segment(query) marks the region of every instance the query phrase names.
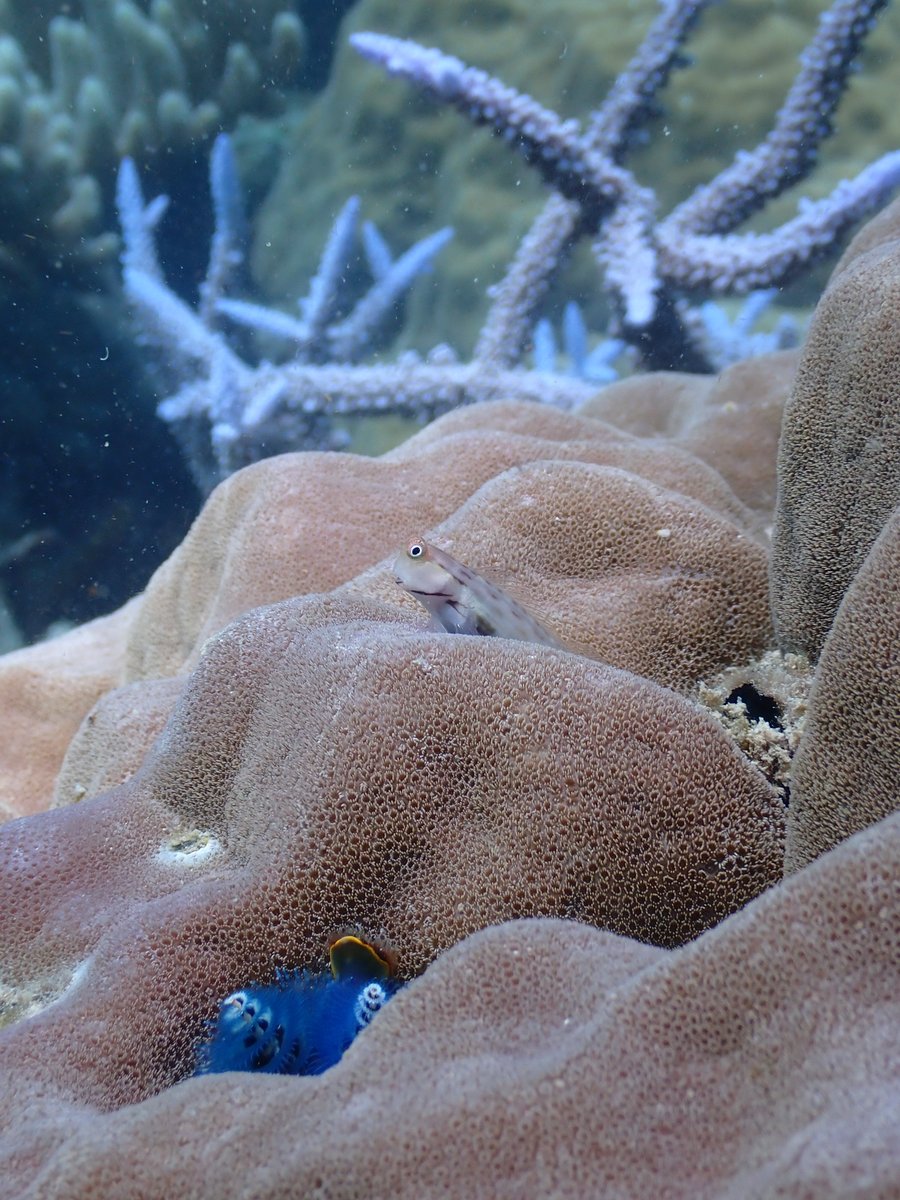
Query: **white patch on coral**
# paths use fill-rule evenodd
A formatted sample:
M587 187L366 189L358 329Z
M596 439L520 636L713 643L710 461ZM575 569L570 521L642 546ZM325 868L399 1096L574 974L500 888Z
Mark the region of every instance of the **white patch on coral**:
M170 865L185 865L194 866L206 861L221 849L221 844L211 832L194 829L176 831L158 851L156 855L157 861Z
M68 971L62 970L52 977L31 981L19 986L0 983L0 1029L19 1020L31 1018L64 999L81 984L87 975L91 960L90 956Z

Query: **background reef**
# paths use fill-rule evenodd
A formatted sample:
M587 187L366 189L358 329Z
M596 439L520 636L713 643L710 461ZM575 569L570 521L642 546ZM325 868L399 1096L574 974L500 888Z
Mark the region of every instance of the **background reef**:
M349 192L364 195L367 213L393 240L405 241L446 224L457 230L452 252L441 265L433 288L419 291L411 301L405 337L424 350L437 332L463 353L472 349L488 285L497 281L547 194L517 159L501 155L486 132L462 135L458 116L360 69L349 47L340 45L329 84L292 126L290 146L273 189L260 211L253 261L256 276L270 296L294 296L311 272L331 215ZM676 72L661 101L662 112L633 160L639 176L653 183L664 209L720 170L739 148L755 146L769 127L823 6L809 0L786 7L739 0L706 13L687 47L691 70ZM395 6L387 0L360 0L343 26L345 30L376 29L431 45L489 71L567 116L583 117L598 105L658 11L654 0L617 0L600 6L585 0L565 0L551 11L519 0L503 0L470 6L462 20L453 0ZM819 196L900 140L889 103L891 65L900 47L900 13L889 7L869 41L862 70L843 101L835 135L808 190ZM587 307L593 329L605 329L607 314L596 286L596 268L582 248L577 273L566 275L565 292L554 297L549 310L558 314L565 299L577 299ZM827 277L827 269L791 295L793 303L813 304ZM297 238L289 213L298 200L309 219L310 238ZM766 210L766 227L785 219L795 205L788 198Z
M452 284L484 320L483 287L508 264L515 240L498 207L537 189L478 134L339 49L305 9L266 5L240 49L245 6L229 7L237 29L202 31L193 4L84 2L56 30L25 79L7 42L6 114L29 93L41 149L60 146L60 189L31 206L48 233L2 254L11 301L48 338L39 361L23 324L15 365L30 457L7 448L15 522L0 553L7 582L41 556L77 564L101 583L104 562L129 600L111 612L0 660L0 1179L21 1200L285 1200L289 1197L621 1196L641 1200L883 1200L900 1194L900 589L900 198L858 230L828 276L801 346L747 357L710 374L644 370L600 388L588 378L522 365L533 312L527 286L493 309L494 355L392 358L397 346L468 335ZM349 191L360 190L393 245L405 246L451 213L460 224L449 274L436 269L398 312L394 345L352 364L329 354L337 333L311 302L299 311L321 340L283 363L260 362L256 337L282 315L258 304L238 332L219 323L223 276L248 264L234 252L245 193L254 247L241 293L293 305L316 267L291 253L315 221L314 245ZM350 932L386 949L406 985L333 1068L318 1077L194 1076L198 1044L225 995L292 970L321 970L331 938ZM667 203L713 176L713 230L687 226L690 265L708 282L735 245L753 257L761 242L721 238L804 169L803 145L738 161L738 185L710 159L721 112L744 117L747 82L727 61L761 72L794 25L781 9L756 46L734 22L747 7L716 5L694 47L707 74L679 80L641 155ZM374 34L354 49L483 117L538 164L560 198L619 230L625 260L644 194L612 158L628 147L611 135L605 157L530 102L449 60ZM538 12L499 2L438 30L434 11L360 2L346 24L379 24L459 52L581 117L592 107L594 8L571 7L547 35ZM397 551L422 536L510 590L560 644L445 634L393 575ZM236 461L269 418L283 434L333 416L334 397L424 418L416 434L381 454L309 449ZM835 0L791 114L802 135L819 138L873 10L864 0ZM67 94L80 112L100 86L116 97L124 284L118 291L108 186L55 106ZM203 504L158 455L156 402L213 448L236 449ZM862 147L878 93L851 85L834 171L845 175L886 147L882 125ZM61 394L84 397L104 369L130 433L80 409L84 460L55 416ZM680 48L692 0L662 6L662 67L638 58L635 117ZM35 467L42 431L71 456L68 481L53 509ZM102 505L97 440L119 471L143 464L113 519ZM673 291L683 284L655 224L638 223L637 244ZM133 79L102 75L107 21L133 49ZM65 251L65 219L94 195L96 224ZM786 74L756 126L731 129L735 144L760 137L795 65L778 49ZM0 8L19 53L41 31L12 5ZM866 59L876 69L897 29L890 13ZM811 221L842 229L844 190ZM311 150L302 187L290 188L298 136ZM126 295L140 319L138 348L118 315ZM211 156L212 220L195 181ZM586 273L586 257L548 301L547 313ZM628 283L609 291L629 334ZM871 206L897 178L889 155L886 177L862 197ZM649 9L627 6L616 39L644 17ZM87 524L99 545L93 560L75 536ZM176 544L140 588L167 536ZM130 121L127 86L148 109Z
M112 608L143 584L152 568L183 534L198 503L190 480L153 412L158 384L124 317L118 278L114 183L120 156L134 152L151 179L161 179L179 208L179 219L168 226L167 248L181 266L179 286L191 295L202 272L209 227L206 212L195 212L194 195L205 184L207 151L218 130L259 115L252 160L263 187L278 132L274 123L289 99L317 86L331 56L341 5L331 5L306 28L300 10L285 4L223 5L219 20L207 22L205 6L188 2L3 5L0 11L0 294L7 316L2 371L4 391L2 459L5 485L0 503L0 543L17 551L4 557L2 583L16 625L28 640L40 635L52 621L76 621Z
M263 300L292 305L310 276L331 219L350 193L361 193L366 213L399 247L445 223L457 229L453 248L408 299L395 343L424 349L441 340L467 351L483 312L485 288L497 279L541 201L542 189L528 173L451 115L360 68L345 45L348 31L366 26L418 37L494 70L567 113L582 114L596 104L646 29L654 4L561 5L548 28L542 8L500 2L476 6L463 19L442 5L256 5L230 5L208 29L196 4L154 4L92 4L56 10L8 4L0 11L2 100L0 194L4 233L0 283L10 318L4 361L3 465L9 484L0 503L0 545L17 550L2 557L2 583L15 623L31 639L57 619L78 620L109 610L141 586L157 561L176 544L196 510L196 491L153 413L162 383L124 325L115 258L113 194L116 160L125 151L137 156L148 192L171 196L171 214L160 229L161 255L178 266L172 285L192 300L202 277L211 223L203 197L209 144L218 129L233 128L250 211L253 285ZM819 10L810 2L760 15L758 5L717 6L690 43L694 69L677 73L637 164L666 202L679 198L765 131ZM881 16L810 191L819 194L899 139L891 133L892 109L881 100L900 29L894 8ZM557 318L564 300L580 299L594 328L604 329L607 315L587 253L579 251L572 271L548 300L547 312ZM116 39L129 45L136 68L126 80L110 60ZM790 294L794 303L811 302L825 277L821 274ZM772 221L786 213L788 201L771 209Z

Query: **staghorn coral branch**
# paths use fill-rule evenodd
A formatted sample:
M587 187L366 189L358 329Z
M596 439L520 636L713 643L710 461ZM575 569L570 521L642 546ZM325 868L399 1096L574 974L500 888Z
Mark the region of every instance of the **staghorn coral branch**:
M630 62L615 80L603 103L590 119L586 139L593 148L618 160L633 144L638 129L656 114L655 97L666 84L673 69L686 63L678 51L693 29L703 10L715 0L661 0L662 10Z
M676 230L694 233L726 233L763 207L768 201L807 176L816 164L819 144L834 131L831 118L841 98L864 37L875 24L875 15L888 0L838 0L821 16L815 36L800 57L801 67L767 137L753 150L738 152L733 163L708 184L699 188L669 216L668 223L674 235Z
M156 252L154 237L155 227L165 211L166 204L159 198L145 206L136 165L129 156L122 160L117 178L116 191L116 200L118 215L123 237L123 249L121 261L124 270L136 270L161 281L163 276Z
M607 287L618 297L625 326L637 329L645 328L653 318L662 284L658 262L658 252L653 231L656 197L653 191L629 180L628 188L623 189L623 199L605 222L594 244L595 255L604 271Z
M394 259L376 231L374 254L384 271L343 323L329 324L328 314L335 302L334 290L344 266L357 209L355 199L345 206L332 231L304 309L326 350L310 343L310 322L260 305L220 297L195 312L166 285L156 257L153 232L165 205L156 200L145 206L134 164L125 159L119 172L118 193L124 240L122 257L124 289L149 338L164 348L167 366L179 384L158 406L158 414L172 426L201 489L206 492L230 472L285 443L327 449L344 443L331 424L333 416L375 412L404 414L424 422L460 404L511 396L571 409L591 396L596 387L582 380L474 363L459 363L452 351L438 347L426 362L410 354L392 365L359 367L332 361L357 355L377 323L449 240L453 230L441 229ZM220 143L227 160L213 165L216 224L210 274L200 295L212 297L225 282L218 264L227 264L236 229L227 139ZM267 362L253 368L236 355L212 322L218 312L248 327L286 338L295 344L293 360L277 366ZM330 358L324 363L312 362L317 352Z
M359 196L350 196L334 221L325 243L317 270L311 281L308 294L300 303L303 321L307 327L306 345L311 346L323 337L334 310L340 287L341 276L349 259L360 206Z
M486 370L482 364L420 360L411 357L392 364L361 367L330 365L287 364L277 368L263 366L260 370L278 371L284 389L279 402L288 410L312 414L327 412L337 414L390 412L413 417L423 422L460 405L496 399L509 398L547 404L565 410L573 409L597 393L596 386L579 379L525 370Z
M567 412L596 394L596 386L581 379L529 370L488 370L479 364L450 361L437 350L426 362L411 354L391 364L360 367L354 365L291 363L276 365L266 362L255 368L235 369L231 358L216 359L219 385L227 385L230 404L217 403L214 416L219 424L230 423L237 432L265 437L265 425L277 411L306 417L382 413L402 415L424 422L461 405L506 398L543 403ZM172 422L210 413L210 387L207 379L189 384L161 404L161 415ZM226 417L226 408L238 415Z
M395 260L373 226L368 240L375 263L373 284L343 321L332 322L349 259L359 204L355 197L345 204L332 229L302 309L303 319L259 305L221 296L239 262L242 219L238 178L229 137L220 135L209 168L215 223L208 274L200 289L201 301L196 313L166 283L156 255L153 233L167 203L163 196L145 205L135 164L128 158L120 165L117 194L124 243L121 258L124 289L149 339L164 347L166 371L174 378L175 390L158 405L157 413L173 427L198 485L205 492L237 468L270 452L271 438L324 449L344 444L347 436L332 427L333 414L363 411L397 411L427 419L446 408L444 396L451 395L455 404L468 385L463 372L442 381L439 366L410 374L410 363L390 369L387 380L342 368L310 366L315 361L349 360L362 353L378 325L453 235L448 227L420 240ZM215 325L220 313L234 322L293 342L294 361L279 368L266 363L254 369L234 353ZM560 404L575 403L562 392Z
M457 107L476 124L488 124L494 133L519 151L565 199L578 204L583 230L594 232L606 218L613 221L617 236L601 250L601 257L608 266L608 283L621 301L626 325L642 329L653 317L659 283L651 231L654 196L608 156L592 149L576 121L562 121L556 114L459 59L407 40L360 32L349 40L359 53L383 66L388 72L409 79L430 94ZM532 248L546 249L545 235L562 246L570 239L565 215L553 209L522 257L522 265L535 262ZM509 288L506 312L515 313L518 336L534 308L522 299L529 289ZM498 333L506 333L509 323L492 333L490 341L478 343L482 351L492 356ZM533 292L539 295L547 281L540 268ZM557 231L556 222L561 215L563 219ZM555 270L556 260L547 264Z
M421 239L395 260L378 232L370 224L368 235L369 252L375 259L372 285L342 321L332 320L352 255L352 246L359 206L358 197L350 197L333 224L307 296L301 303L303 318L299 320L278 310L243 301L223 299L217 301L215 308L239 324L291 340L296 358L304 362L354 362L368 349L373 336L419 275L430 268L435 257L454 235L449 226Z
M900 152L892 152L871 164L852 180L843 180L823 200L802 202L797 216L771 232L724 236L695 234L674 220L666 220L655 229L663 274L683 288L706 289L715 292L731 291L740 293L785 283L830 250L850 225L878 205L900 181Z
M161 280L148 273L126 265L123 269L123 283L130 303L139 311L143 327L152 338L169 349L176 358L183 361L209 364L226 356L236 365L242 365L240 359L230 350L222 337L213 330Z
M517 361L532 325L535 312L557 268L580 235L581 210L577 202L554 193L523 239L503 280L488 290L492 303L474 351L477 358L507 367ZM672 70L685 61L679 57L680 47L710 0L663 0L663 9L630 62L616 80L602 105L591 117L585 137L588 146L617 160L626 151L639 127L652 115L656 93L665 85ZM638 310L648 303L658 283L648 238L641 239L640 254L648 265L640 296L633 297L632 308ZM608 261L613 272L626 265L609 242L598 242L594 249L600 261ZM640 211L625 224L636 230ZM620 278L629 278L630 271L619 269Z
M391 411L425 421L457 405L504 396L573 408L595 390L587 380L516 368L533 327L533 312L554 272L576 239L589 236L619 316L614 327L650 367L708 371L761 341L738 326L724 330L716 313L690 306L712 292L746 292L779 284L831 249L848 225L869 210L900 180L900 152L886 155L822 201L802 203L797 217L767 234L723 233L808 171L846 82L850 66L882 0L835 0L803 57L800 71L769 137L668 216L657 220L655 194L620 164L638 126L651 115L657 93L680 61L680 46L709 0L664 0L661 13L606 100L584 128L452 56L381 34L356 34L350 41L360 53L457 108L523 153L554 191L521 245L503 281L490 291L492 302L471 362L462 364L447 347L438 347L425 361L410 354L389 365L351 366L370 345L373 327L451 235L441 230L395 259L373 226L364 232L373 284L349 315L338 290L353 252L358 200L349 201L335 222L300 317L220 295L239 239L237 181L227 139L220 140L211 178L216 212L216 235L199 313L192 312L165 284L152 240L164 201L144 205L134 164L123 163L118 192L126 248L122 257L125 288L151 335L165 346L177 387L158 410L173 425L204 489L238 466L281 448L334 448L347 435L332 423L335 416ZM243 363L214 326L216 314L291 342L292 359L280 365ZM583 329L570 323L566 337L572 369L586 372L590 358ZM543 365L554 360L545 330L536 356Z
M436 255L453 238L453 230L446 226L416 243L398 259L392 262L383 276L379 278L344 320L332 326L328 334L331 356L339 362L351 362L357 360L367 348L373 332L385 319L419 274L430 267Z
M494 134L518 150L556 191L579 204L586 224L597 224L621 198L624 174L609 158L592 150L583 137L578 121L562 119L527 95L516 91L488 74L434 48L426 48L413 41L365 31L350 36L350 43L362 56L383 67L390 74L405 78L434 98L454 106L476 125L488 125Z
M219 298L223 296L236 269L243 261L244 217L238 172L231 138L226 134L219 134L214 142L210 157L210 187L214 212L214 228L206 277L200 289L200 318L206 324L212 324Z
M607 267L607 283L620 302L626 327L644 331L654 319L661 282L657 270L657 251L652 238L653 192L640 186L626 169L592 149L576 121L564 121L531 99L456 58L406 40L365 33L350 37L354 48L390 72L411 80L430 94L456 106L476 124L489 124L496 136L517 147L561 196L579 206L578 233L596 232L604 220L612 221L615 237L601 244L598 256ZM551 243L565 247L574 237L577 229L568 227L572 215L558 206L550 210L532 238L528 240L488 340L479 341L479 351L502 361L495 348L504 333L512 332L514 346L534 308L529 293L528 268ZM531 295L540 295L559 259L548 259L538 267ZM695 369L707 365L688 357L682 346L679 357ZM665 340L682 340L677 320ZM674 307L667 305L664 311L674 317Z
M393 264L393 256L387 243L375 224L371 221L364 221L362 228L362 238L368 266L374 279L380 281L387 276Z
M487 290L491 304L474 349L474 357L481 362L499 367L511 367L518 361L531 329L534 313L560 263L575 240L580 211L577 204L553 193L521 242L502 281Z
M696 369L708 368L678 314L677 297L686 292L754 289L781 285L834 246L848 225L875 207L897 181L896 161L890 154L771 234L730 237L723 235L811 170L819 142L832 131L831 119L863 40L884 0L836 0L820 21L818 31L802 57L801 68L771 132L755 151L746 153L659 224L653 222L654 197L614 160L626 150L630 131L646 116L653 98L675 65L678 49L702 9L701 0L671 0L586 132L485 73L437 50L380 34L358 33L349 40L361 54L463 112L475 125L489 125L495 134L518 149L564 199L578 207L579 214L556 203L529 236L509 278L497 289L489 336L478 344L491 362L504 359L498 347L506 333L518 351L533 300L543 292L561 254L577 236L599 234L595 250L627 337L642 350L646 366Z
M230 299L219 299L216 304L216 311L226 316L234 322L293 342L299 351L306 350L310 344L309 327L302 321L280 310L246 301Z

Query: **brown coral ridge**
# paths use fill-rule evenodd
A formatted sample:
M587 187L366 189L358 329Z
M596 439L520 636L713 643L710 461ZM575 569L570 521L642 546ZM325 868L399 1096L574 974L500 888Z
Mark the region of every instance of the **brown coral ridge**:
M900 941L900 814L850 841L683 949L666 951L573 923L545 919L514 922L477 933L439 959L386 1009L333 1070L317 1078L208 1077L186 1082L144 1103L101 1117L87 1111L52 1112L47 1101L34 1106L15 1158L3 1147L19 1195L50 1200L154 1200L179 1195L220 1200L282 1200L299 1195L331 1198L552 1196L574 1200L613 1195L642 1200L766 1200L776 1194L792 1200L886 1200L900 1192L900 1153L896 1136L900 1080Z
M778 456L779 491L771 571L772 608L780 646L817 658L844 594L889 515L900 501L900 405L900 361L897 312L900 307L900 200L896 200L858 233L838 264L814 314L784 418Z
M378 460L352 455L303 454L272 458L232 476L214 492L179 550L157 571L144 595L110 622L98 622L46 646L6 657L0 665L0 702L14 734L0 750L4 801L11 816L48 808L67 745L99 695L117 685L181 676L191 669L205 641L242 612L299 594L327 592L380 560L392 558L403 541L446 520L495 475L528 462L554 460L613 468L629 475L650 521L632 552L622 544L628 519L615 496L608 535L624 571L647 572L649 592L660 602L668 570L668 592L680 587L690 653L672 646L673 670L654 673L659 682L685 682L685 672L703 672L749 655L770 638L758 530L769 515L750 492L744 504L709 463L735 461L727 439L717 431L698 457L661 437L637 437L602 421L523 403L496 402L453 412ZM142 696L131 686L126 693L101 699L88 752L75 748L54 793L63 802L126 778L139 766L162 711L151 701L142 724ZM668 518L653 511L663 489L685 525L697 524L690 538L690 557L705 558L706 581L678 576L683 547L674 539L665 554L654 530L665 529ZM535 564L541 547L517 540L513 557L500 541L486 542L481 529L472 547L475 567L517 575L517 556ZM719 645L691 611L693 592L725 600L720 617L740 631ZM694 413L692 427L731 419L725 373L720 404ZM779 403L779 386L763 380L756 403L761 414ZM609 570L589 580L596 613L613 581ZM566 608L566 591L551 581L551 594L533 598L542 607ZM614 647L584 631L583 641L601 656L612 655ZM712 561L716 541L725 546L730 569L722 573ZM647 376L643 383L650 395L665 389L665 377ZM505 526L502 510L481 514L498 531ZM640 657L610 659L630 670L643 670ZM773 474L773 462L754 457L758 475ZM83 761L100 754L95 768ZM60 704L48 702L59 690Z
M204 641L246 610L300 594L326 592L389 556L412 534L430 530L457 510L483 484L504 470L536 459L578 461L616 467L678 493L755 535L763 515L742 503L712 465L664 439L636 437L599 420L567 414L533 404L497 402L453 412L382 458L312 453L280 456L235 474L213 493L182 546L157 572L144 595L115 617L0 661L0 707L13 734L0 747L2 815L20 815L48 807L67 744L100 695L118 685L185 674L194 665ZM140 764L148 739L130 734L140 722L140 693L129 691L130 713L121 708L100 724L116 730L118 767L66 773L74 786L56 794L70 799L93 781L123 779ZM147 723L158 724L158 710L153 708ZM760 609L756 590L747 603Z
M898 767L900 760L900 651L897 644L900 627L900 507L892 514L846 593L823 648L811 697L806 731L794 762L791 806L787 820L786 870L795 871L855 832L865 828L899 808Z
M580 414L606 420L636 436L661 438L700 459L719 472L742 502L747 505L769 526L776 499L776 454L785 403L794 381L799 355L797 350L785 350L738 361L714 377L665 372L632 376L601 390L579 410Z
M633 438L600 421L548 411L536 405L496 402L449 415L380 460L310 454L270 460L235 476L215 492L183 548L158 573L148 589L129 644L128 669L136 678L177 673L195 661L204 642L238 612L311 588L328 588L354 567L387 551L390 558L409 532L429 529L438 514L454 512L437 530L473 566L512 580L518 597L541 612L572 649L688 692L700 677L734 661L746 661L772 641L766 598L766 551L756 532L759 521L714 471L689 453L662 440ZM109 706L133 700L139 715L141 693L133 689L106 700L70 748L55 793L64 802L97 779L112 783L127 776L147 749L147 737L120 735L135 724L134 713L107 712ZM357 595L376 596L417 624L421 615L397 587L389 567L363 573L347 589ZM149 695L144 731L159 723ZM115 730L116 744L105 749L100 734ZM85 760L100 755L102 768L85 768ZM117 764L102 763L113 752Z
M502 402L453 413L379 460L309 454L267 461L229 479L98 657L111 691L72 743L56 788L62 808L0 829L0 1079L7 1102L0 1135L2 1173L17 1196L80 1198L410 1195L533 1195L709 1198L892 1196L900 1192L898 1011L900 814L823 853L895 806L897 514L890 520L845 596L822 653L788 816L788 881L781 883L784 815L778 798L712 719L676 692L769 646L763 528L770 516L773 429L792 363L787 357L725 371L715 383L667 376L620 384L590 408L611 416L613 392L634 403L626 433L591 417ZM318 1079L220 1078L187 1081L195 1040L223 994L282 965L320 967L329 936L349 927L390 945L414 980L330 1072ZM451 638L426 631L381 561L411 534L434 533L458 556L507 583L590 657L501 639ZM137 774L103 796L67 803L133 773L177 694L175 710ZM91 690L79 684L65 708L68 722ZM67 662L63 638L44 667Z
M543 914L580 918L643 940L674 946L714 924L781 876L782 809L776 796L699 708L651 682L564 652L498 639L453 638L409 629L372 602L323 599L292 600L248 614L211 642L154 751L134 780L104 796L4 827L0 837L0 928L9 1016L36 1013L0 1033L0 1058L10 1138L30 1095L52 1097L60 1104L106 1109L145 1098L190 1071L192 1045L219 997L251 979L270 978L276 965L319 965L331 933L359 927L395 949L407 975L418 973L440 952L478 929L511 917Z
M134 599L111 616L100 618L59 638L0 657L0 707L3 735L0 745L0 821L40 811L48 807L62 759L83 718L100 698L122 681L123 663L130 623L135 616L139 602Z
M533 404L498 402L451 413L381 459L311 453L273 458L234 475L215 491L183 544L129 609L123 643L98 647L104 622L0 665L0 696L6 694L18 737L7 744L4 777L10 814L29 812L96 793L134 773L178 692L178 683L143 689L136 684L182 675L195 663L204 643L241 612L300 593L326 591L386 556L392 559L401 542L459 512L445 531L466 528L465 549L475 567L509 576L528 600L554 615L573 648L685 690L701 675L751 656L772 639L766 606L765 549L757 535L763 514L746 506L711 466L665 439L636 437L599 420L558 412ZM21 706L23 670L46 659L35 683L35 706L58 685L62 669L75 675L79 687L66 690L66 713ZM412 617L389 573L383 570L379 595ZM559 464L533 472L499 483L503 471L537 460ZM88 716L97 694L128 679L126 689L104 697ZM55 717L39 748L34 743L50 715ZM496 477L498 484L475 500L473 493ZM355 590L374 595L370 576ZM725 465L739 457L726 449L720 457ZM82 716L86 722L63 757ZM81 645L93 656L81 664ZM538 509L553 508L538 521Z
M503 402L473 406L441 419L378 460L347 454L306 452L266 460L233 475L214 491L184 543L156 574L148 588L129 642L126 664L127 679L176 674L190 667L205 639L250 608L300 594L329 591L380 560L393 556L409 535L430 529L457 510L483 483L507 469L532 461L556 459L611 465L638 475L700 502L753 533L759 522L715 470L687 451L661 440L637 438L602 421L545 409L535 404Z
M771 630L766 599L767 557L765 549L743 527L703 504L619 468L558 460L529 463L496 476L481 488L429 536L470 566L484 565L496 583L509 579L517 597L569 648L679 690L691 691L699 678L728 662L745 661L770 642ZM359 576L346 590L400 604L418 619L418 603L399 592L390 566Z

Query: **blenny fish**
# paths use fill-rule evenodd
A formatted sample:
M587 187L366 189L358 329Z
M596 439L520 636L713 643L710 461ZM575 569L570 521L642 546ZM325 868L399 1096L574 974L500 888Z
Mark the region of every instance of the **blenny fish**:
M451 633L497 636L515 640L529 641L561 648L561 643L528 612L504 591L441 549L419 538L410 543L396 560L394 569L397 582L429 611L435 628Z
M337 939L330 948L330 972L277 972L275 984L264 986L251 985L228 996L221 1002L218 1017L210 1023L209 1035L197 1046L195 1075L236 1070L275 1074L311 1075L321 1073L336 1063L359 1033L401 985L391 976L392 968L386 956L359 937L349 935Z

